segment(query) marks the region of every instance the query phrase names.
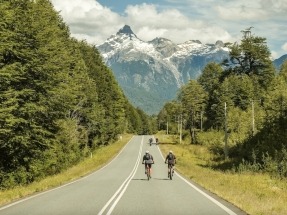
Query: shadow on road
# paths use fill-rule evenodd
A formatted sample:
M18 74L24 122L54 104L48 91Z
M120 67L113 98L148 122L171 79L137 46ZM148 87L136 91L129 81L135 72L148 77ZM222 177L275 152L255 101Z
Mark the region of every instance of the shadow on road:
M146 179L131 179L133 180L137 180L146 181L148 179L144 178Z
M171 179L165 178L151 178L151 180L169 180ZM139 179L133 178L135 179L131 179L134 180L147 181L148 179L144 178L146 179L141 179L143 178Z
M171 179L165 178L154 178L152 179L159 180L169 180Z

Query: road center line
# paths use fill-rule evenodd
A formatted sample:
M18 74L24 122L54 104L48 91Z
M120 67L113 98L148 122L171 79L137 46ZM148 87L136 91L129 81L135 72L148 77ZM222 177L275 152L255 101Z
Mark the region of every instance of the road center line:
M39 193L32 194L32 196L23 198L24 199L17 200L16 202L8 204L8 205L1 207L0 206L0 211L8 208L21 203L32 199L48 193L62 188L70 185L80 181L100 171L110 165L122 152L132 140L135 137L133 136L128 142L114 158L108 163L99 169L90 173L89 174L85 176L68 183L65 184L54 188L48 189L50 190L43 191Z
M131 180L135 174L140 162L142 149L143 145L143 136L142 138L139 153L138 152L138 157L135 165L132 171L128 177L126 179L115 193L106 204L98 214L98 215L102 215L106 209L110 206L110 204L111 206L109 210L107 214L111 214L118 202L119 201L126 190ZM115 202L112 205L111 204L113 201ZM113 199L117 198L116 199L116 200Z

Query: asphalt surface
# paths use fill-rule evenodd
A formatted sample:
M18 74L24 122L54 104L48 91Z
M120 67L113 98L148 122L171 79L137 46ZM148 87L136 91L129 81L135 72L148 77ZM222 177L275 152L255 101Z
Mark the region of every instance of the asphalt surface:
M168 179L167 174L167 166L164 162L164 158L159 149L156 145L149 146L148 140L151 136L134 136L117 156L109 163L101 169L81 179L57 188L18 201L0 208L0 215L88 215L92 214L137 215L145 214L154 215L185 215L189 214L193 215L240 215L247 214L234 206L201 188L194 183L175 172L173 180ZM154 158L155 164L153 165L151 174L152 178L148 181L144 171L144 165L142 165L142 158L146 150L150 151Z

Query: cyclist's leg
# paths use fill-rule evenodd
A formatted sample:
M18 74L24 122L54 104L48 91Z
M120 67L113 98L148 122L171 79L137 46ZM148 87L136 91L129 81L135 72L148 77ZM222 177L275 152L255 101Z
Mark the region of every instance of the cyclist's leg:
M149 174L151 177L151 168L152 164L148 164L149 169L148 167Z

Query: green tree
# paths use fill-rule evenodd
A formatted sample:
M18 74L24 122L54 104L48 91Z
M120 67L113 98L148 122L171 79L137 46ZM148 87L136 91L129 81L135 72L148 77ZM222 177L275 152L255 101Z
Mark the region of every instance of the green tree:
M208 96L205 111L205 115L207 119L205 123L206 128L217 128L221 126L222 120L218 115L218 110L221 110L220 103L222 102L219 98L219 93L221 86L223 78L223 69L221 65L212 62L207 64L199 78L198 81L203 87L205 91L206 91Z
M279 76L282 76L287 83L287 60L285 60L280 69Z
M17 180L23 182L34 180L31 172L35 171L33 162L38 159L42 158L42 152L50 148L53 143L53 132L57 128L52 122L47 109L46 105L43 105L47 100L48 87L47 82L53 82L52 74L42 70L40 62L41 56L38 56L38 51L41 45L37 37L40 30L36 28L36 23L40 21L33 19L35 4L30 1L11 1L1 4L1 9L3 24L1 30L1 38L4 42L1 46L0 50L1 90L1 145L1 167L9 171L14 171L21 168L21 179Z
M98 122L97 133L94 134L99 137L98 144L107 144L111 140L115 139L119 133L121 133L125 130L126 126L125 119L125 107L126 99L123 93L115 79L111 71L105 66L99 53L96 47L90 47L83 44L81 50L84 61L88 71L89 77L95 81L96 86L96 92L98 96L98 100L101 105L101 109L100 112L101 116Z
M84 41L80 42L70 37L69 29L55 10L49 0L26 1L16 0L14 1L1 1L0 8L0 34L1 38L0 57L0 187L9 187L19 184L25 184L50 174L56 173L76 163L91 150L100 144L106 144L115 139L117 135L126 130L127 114L126 108L128 102L115 80L111 72L104 64L100 55L94 46L90 46ZM150 120L147 116L142 115L144 120Z
M144 135L151 134L152 132L151 126L149 120L148 116L144 113L144 111L139 108L136 108L138 114L142 123L141 129L142 129L139 133L139 134Z
M252 152L254 152L256 156L257 162L264 163L264 156L268 156L271 158L270 162L273 162L273 165L278 165L278 167L282 164L282 160L286 159L284 152L287 146L287 137L286 133L287 129L287 95L286 91L287 83L283 76L279 75L270 84L268 92L263 97L264 102L263 107L265 112L264 119L264 123L262 127L253 137L244 141L242 148L240 152L245 158L252 162L254 158L253 157Z
M220 87L221 79L223 74L223 70L222 66L216 63L212 62L210 63L208 63L204 68L201 75L199 76L198 81L203 87L208 94L212 94L212 92Z
M159 113L157 117L157 123L160 130L166 130L168 124L169 130L168 128L169 132L170 133L174 134L178 132L178 122L180 115L182 112L180 103L177 101L172 101L166 103Z
M195 129L199 127L200 122L201 118L201 114L205 109L207 95L203 88L198 82L194 80L190 80L188 84L182 87L179 94L179 100L182 106L183 114L183 118L186 119L186 129L188 129L190 133L192 143L195 143Z
M275 119L280 119L281 123L280 123L282 128L286 127L285 123L283 123L287 118L287 93L286 89L287 85L287 82L283 73L277 77L274 81L274 84L270 84L273 86L272 87L268 92L265 97L264 100L265 100L264 105L267 115L267 119L269 122L274 120Z
M141 119L141 118L138 112L131 104L127 103L126 112L127 121L128 125L128 132L131 133L141 134L143 129L143 125Z
M241 74L245 74L252 77L253 81L261 87L266 89L269 83L271 82L275 75L275 70L270 59L270 52L266 42L266 38L256 36L252 35L250 30L246 30L248 31L244 31L243 37L240 43L235 43L230 46L230 56L229 63L226 64L232 72L239 75Z

